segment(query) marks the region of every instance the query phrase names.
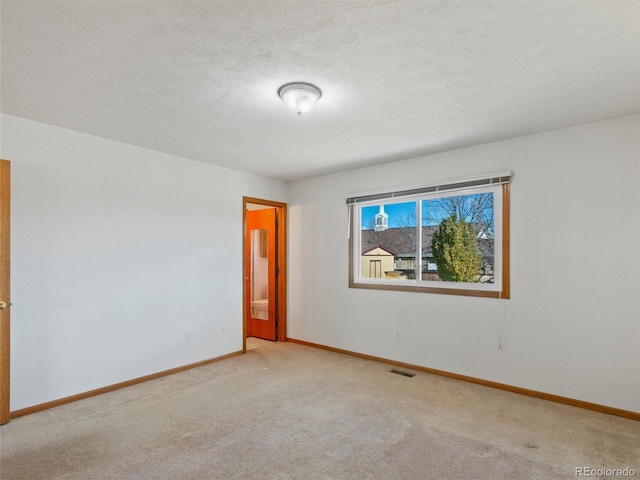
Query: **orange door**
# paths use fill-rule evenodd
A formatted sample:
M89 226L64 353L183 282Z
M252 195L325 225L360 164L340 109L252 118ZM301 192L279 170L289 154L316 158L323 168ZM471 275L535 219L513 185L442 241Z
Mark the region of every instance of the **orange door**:
M246 272L246 300L247 326L246 335L276 341L277 322L276 317L276 246L276 208L267 208L246 212L246 250L245 254Z
M10 162L0 159L0 424L7 423L10 419L10 392L9 388L10 376L10 337L10 233Z

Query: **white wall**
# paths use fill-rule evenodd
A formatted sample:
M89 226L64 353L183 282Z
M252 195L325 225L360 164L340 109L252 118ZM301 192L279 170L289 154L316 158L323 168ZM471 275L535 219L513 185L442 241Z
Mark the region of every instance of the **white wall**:
M370 168L294 182L285 184L2 114L1 155L12 162L12 411L144 375L240 350L242 343L242 195L289 202L289 337L491 380L633 411L640 411L640 116L634 116ZM506 169L512 169L512 299L507 301L440 295L348 289L345 197L358 192L476 175ZM503 352L497 346L504 325L506 342ZM192 342L184 342L184 330L192 330ZM227 334L219 334L219 323L227 324ZM394 338L394 328L401 328L401 339Z
M242 350L242 195L286 201L286 184L278 181L232 171L3 114L1 136L3 157L12 162L12 294L11 407L12 411L149 374ZM192 341L185 343L185 330L192 331ZM226 335L219 334L221 323L226 324Z
M624 409L640 412L640 117L636 115L436 155L294 182L289 185L289 208L290 216L289 337ZM350 194L485 174L508 169L513 171L511 229L512 299L502 300L404 292L389 292L348 288L347 210L344 201ZM498 347L503 328L506 342L502 351ZM394 328L401 328L401 339L394 338Z

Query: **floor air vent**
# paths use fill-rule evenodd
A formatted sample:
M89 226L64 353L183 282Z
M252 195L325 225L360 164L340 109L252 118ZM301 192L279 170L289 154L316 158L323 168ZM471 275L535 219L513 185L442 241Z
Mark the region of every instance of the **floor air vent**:
M409 377L414 377L416 373L412 373L396 369L393 369L389 372L404 376Z

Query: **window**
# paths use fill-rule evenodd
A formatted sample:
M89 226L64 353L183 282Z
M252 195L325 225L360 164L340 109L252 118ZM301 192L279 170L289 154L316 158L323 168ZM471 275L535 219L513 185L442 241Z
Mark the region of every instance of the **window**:
M499 298L509 298L509 185L511 174L507 173L441 185L426 186L354 197L347 200L350 210L350 287L429 292Z

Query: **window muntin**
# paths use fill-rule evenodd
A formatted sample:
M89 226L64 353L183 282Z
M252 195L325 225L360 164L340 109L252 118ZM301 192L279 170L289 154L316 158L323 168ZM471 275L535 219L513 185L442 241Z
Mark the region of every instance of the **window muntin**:
M351 253L353 264L350 286L354 287L410 290L508 298L509 293L508 276L503 284L503 266L508 267L508 249L504 251L504 244L508 245L508 216L509 184L501 184L413 195L408 198L373 200L353 204L353 225L353 237ZM457 219L464 219L475 238L475 244L479 254L479 266L472 279L454 280L440 278L432 246L433 234L437 232L443 219L450 217L455 212ZM369 254L371 261L376 254L383 265L382 277L372 278L363 273L362 259ZM376 229L381 212L388 216L386 229ZM507 203L507 216L504 216L503 202ZM416 221L419 217L419 227Z

